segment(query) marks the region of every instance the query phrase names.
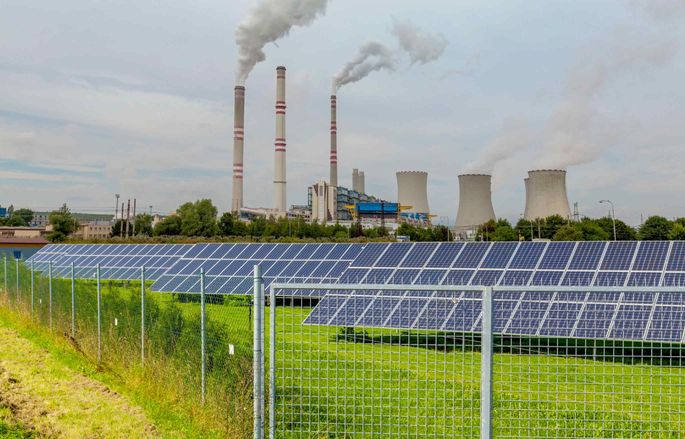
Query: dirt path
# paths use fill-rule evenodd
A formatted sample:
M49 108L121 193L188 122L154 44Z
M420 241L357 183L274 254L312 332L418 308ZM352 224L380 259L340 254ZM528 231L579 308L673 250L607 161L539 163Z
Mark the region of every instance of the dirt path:
M50 353L23 338L11 329L0 327L0 407L11 413L14 422L20 423L39 437L80 438L141 438L158 436L153 426L139 407L133 406L123 397L110 390L103 384L76 372L55 359Z

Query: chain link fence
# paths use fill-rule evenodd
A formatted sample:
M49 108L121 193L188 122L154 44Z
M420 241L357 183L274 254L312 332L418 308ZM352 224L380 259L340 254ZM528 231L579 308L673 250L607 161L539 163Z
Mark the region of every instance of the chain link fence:
M145 279L145 268L140 268L140 278L127 280L103 279L102 274L108 272L108 267L46 266L44 271L32 270L31 264L3 258L0 270L0 285L3 289L2 299L9 309L68 339L75 348L102 367L112 370L145 393L194 420L207 435L221 437L248 437L252 435L253 376L252 365L253 352L252 299L246 296L230 296L207 294L154 293L150 291L151 282Z

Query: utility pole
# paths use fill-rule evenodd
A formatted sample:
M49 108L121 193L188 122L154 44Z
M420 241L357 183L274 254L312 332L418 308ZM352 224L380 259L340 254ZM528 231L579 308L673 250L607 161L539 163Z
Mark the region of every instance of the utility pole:
M121 206L121 211L120 230L120 238L123 238L124 228L124 204L122 201Z
M134 198L133 211L133 217L132 232L132 236L135 236L136 228L136 198Z
M148 208L149 206L149 215L152 216L153 210L153 205L149 205Z
M125 236L128 240L129 234L129 228L130 208L130 199L128 199L127 202L126 218L125 231Z
M611 207L611 212L610 210L612 220L613 230L613 237L615 242L617 239L616 221L615 214L615 210L614 205L612 201L607 199L608 200L600 200L599 202L600 204L604 203L608 203Z

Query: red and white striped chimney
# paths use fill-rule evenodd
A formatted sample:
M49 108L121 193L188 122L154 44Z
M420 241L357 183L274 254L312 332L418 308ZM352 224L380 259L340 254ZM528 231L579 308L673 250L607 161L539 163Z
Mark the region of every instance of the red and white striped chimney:
M277 79L276 116L275 158L274 189L274 209L279 213L286 213L286 143L285 120L286 109L285 96L285 67L279 66L277 69Z
M234 90L234 131L233 168L232 191L232 198L231 211L235 213L239 211L243 206L243 165L244 143L244 118L245 96L245 86L236 86Z
M337 160L337 99L336 95L331 95L330 100L331 111L330 134L330 186L337 189L338 183Z

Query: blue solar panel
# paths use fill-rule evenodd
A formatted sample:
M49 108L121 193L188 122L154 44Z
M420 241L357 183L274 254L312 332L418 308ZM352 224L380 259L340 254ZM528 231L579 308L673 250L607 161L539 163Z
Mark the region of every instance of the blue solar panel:
M463 250L454 263L453 268L477 268L486 253L492 244L488 243L476 242L478 243L470 243L466 244Z
M663 270L670 243L666 241L642 241L640 243L632 270L657 271Z
M551 304L550 302L534 301L522 301L513 316L511 323L507 329L507 333L514 334L535 335L537 332L542 320Z
M672 244L670 255L668 259L667 268L665 268L669 271L685 271L685 241L674 241Z
M529 243L522 243L516 253L516 257L511 262L509 266L510 269L534 269L536 268L541 255L545 249L547 243L539 242L531 242Z
M380 267L397 267L402 261L411 248L411 246L403 243L394 243L389 245L387 249L380 258L376 261L375 266Z
M369 267L373 266L383 252L388 248L388 244L383 244L371 243L366 245L353 262L352 266L357 267Z
M660 283L662 272L632 272L628 280L627 285L631 287L646 286L658 286Z
M441 280L446 276L447 270L441 269L426 269L421 271L417 278L414 280L414 284L419 285L437 285L441 284Z
M605 270L626 270L630 269L637 245L637 241L615 241L609 243L607 250L601 264L600 269Z
M474 326L482 310L482 303L478 300L460 300L454 308L451 314L441 329L445 331L450 331L469 332L479 329L474 329Z
M538 266L539 269L554 269L561 270L565 269L569 262L570 257L576 245L576 242L550 242Z
M435 252L426 264L426 267L437 268L447 268L451 267L454 261L466 244L460 243L441 243Z
M395 297L376 297L371 304L364 312L358 322L359 326L367 326L374 327L383 326L399 303L402 299Z
M490 286L496 285L503 274L503 270L478 270L472 278L470 283L471 285Z
M535 271L529 270L507 270L504 275L500 281L500 285L517 286L521 286L528 285L530 279Z
M530 285L545 286L555 286L559 285L559 283L564 273L563 271L537 271L531 280Z
M433 329L440 328L453 311L456 306L456 301L451 300L444 298L433 298L428 301L422 314L418 318L414 324L414 328L419 329Z
M625 272L598 272L594 282L594 286L609 287L624 286L626 281L627 273Z
M620 305L614 321L609 338L620 339L638 340L642 339L648 324L652 309L652 306L644 305Z
M581 338L604 338L607 333L617 306L614 304L588 303L583 310L578 320L573 336Z
M360 281L364 283L375 284L383 284L387 283L395 269L387 268L374 268L369 271L365 278Z
M431 256L438 246L438 243L420 243L415 244L400 265L402 267L407 267L416 268L423 267L426 263L430 256Z
M415 279L418 274L420 270L418 269L397 269L392 275L389 281L390 284L413 284Z
M468 285L470 280L473 275L474 271L472 270L450 270L445 277L442 283L444 285Z
M539 331L539 335L545 336L568 337L570 336L578 319L579 314L582 307L582 303L556 302L551 305L546 317Z
M595 275L595 272L583 271L567 271L564 276L563 280L561 282L561 286L589 286L591 285Z
M683 341L683 334L685 330L685 307L679 306L657 306L652 316L651 323L646 336L647 340L667 341L678 342Z
M412 328L414 323L427 303L427 300L416 298L404 298L394 311L386 322L384 326L391 328Z
M481 268L506 268L510 260L518 245L518 242L495 242L485 258L481 264Z
M607 243L605 242L591 241L589 242L580 242L577 244L575 252L568 267L571 270L596 270Z

